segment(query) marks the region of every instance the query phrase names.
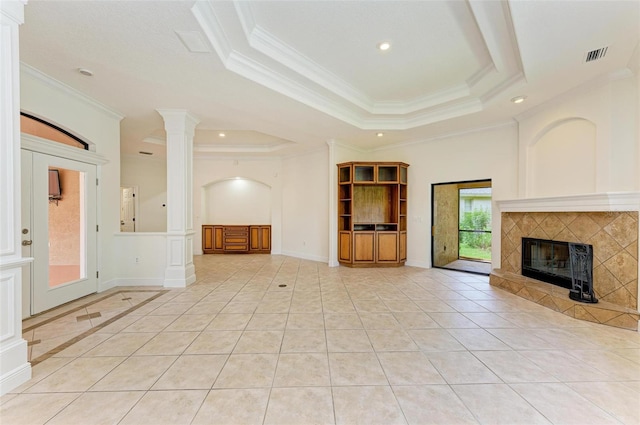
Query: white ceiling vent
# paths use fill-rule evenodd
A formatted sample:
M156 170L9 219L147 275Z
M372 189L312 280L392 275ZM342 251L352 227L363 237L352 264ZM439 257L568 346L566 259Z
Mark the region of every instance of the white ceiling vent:
M608 46L601 48L587 52L585 56L585 63L592 62L603 58L606 54L608 50Z

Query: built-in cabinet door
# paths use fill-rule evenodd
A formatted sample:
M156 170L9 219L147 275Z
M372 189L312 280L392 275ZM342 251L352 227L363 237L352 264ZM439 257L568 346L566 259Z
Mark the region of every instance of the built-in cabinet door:
M351 253L351 232L341 231L339 234L339 251L338 255L339 257L339 261L342 261L350 263L352 258Z
M224 242L223 244L224 234L224 230L222 226L213 226L213 251L217 253L223 252L224 248Z
M377 243L376 244L377 262L398 262L398 232L376 232Z
M214 242L214 230L213 226L209 225L202 225L202 243L203 253L207 254L213 252Z
M375 263L375 232L355 232L353 237L354 241L354 248L353 259L354 263Z
M400 261L406 261L407 255L407 233L405 230L404 232L400 232L399 237L399 249Z
M253 252L267 253L271 251L271 226L266 225L264 226L250 226L250 251Z

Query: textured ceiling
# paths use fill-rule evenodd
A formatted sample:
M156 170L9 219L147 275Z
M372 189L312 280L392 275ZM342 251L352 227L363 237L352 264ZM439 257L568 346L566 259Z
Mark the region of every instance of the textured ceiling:
M633 1L319 1L78 1L30 0L25 9L25 23L20 29L22 63L82 92L124 115L121 142L123 154L134 154L141 150L163 155L163 124L156 108L185 108L201 120L195 139L196 154L271 156L289 155L319 148L329 139L365 150L433 138L447 134L507 122L568 90L603 76L626 75L639 70L640 3ZM606 57L590 64L583 62L587 51L608 46ZM188 50L179 35L199 42L196 53ZM516 95L527 95L527 102L516 106L509 101ZM391 41L391 49L383 53L375 47L382 41ZM76 72L79 67L91 69L95 76L87 78Z

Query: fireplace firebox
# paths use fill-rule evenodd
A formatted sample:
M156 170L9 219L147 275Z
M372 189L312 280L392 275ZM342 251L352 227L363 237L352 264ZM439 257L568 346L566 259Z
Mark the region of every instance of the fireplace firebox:
M569 252L569 246L568 242L528 238L522 238L522 275L570 289L572 288L572 279Z

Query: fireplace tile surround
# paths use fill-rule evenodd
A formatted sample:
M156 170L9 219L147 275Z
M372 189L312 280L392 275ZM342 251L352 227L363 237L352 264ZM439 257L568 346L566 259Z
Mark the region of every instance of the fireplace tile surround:
M497 202L501 213L501 269L495 269L490 276L491 284L557 311L576 318L623 328L637 330L640 317L638 310L638 227L640 194L634 193L608 194L552 198L527 199ZM594 290L600 303L587 305L568 299L568 289L522 276L521 261L522 246L521 241L525 237L591 244L594 252L593 267Z

